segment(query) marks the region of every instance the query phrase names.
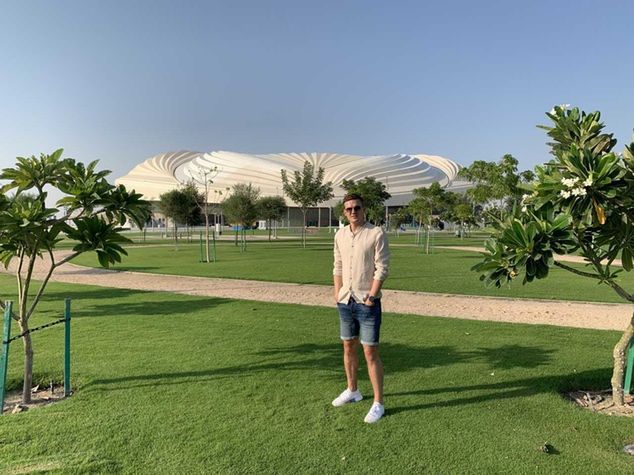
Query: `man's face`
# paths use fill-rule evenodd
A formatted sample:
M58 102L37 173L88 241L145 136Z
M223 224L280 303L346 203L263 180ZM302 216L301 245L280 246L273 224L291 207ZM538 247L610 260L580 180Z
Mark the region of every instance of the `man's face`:
M344 211L345 215L351 224L360 225L364 223L364 212L362 202L358 200L349 200L344 203Z

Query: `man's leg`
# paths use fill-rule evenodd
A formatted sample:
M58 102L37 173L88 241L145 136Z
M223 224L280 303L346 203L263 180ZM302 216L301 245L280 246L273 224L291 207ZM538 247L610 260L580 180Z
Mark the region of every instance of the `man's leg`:
M383 365L380 357L378 345L364 345L363 347L368 369L368 373L370 378L374 393L374 401L383 404Z
M340 315L340 334L343 345L343 359L347 382L347 388L336 398L332 402L333 406L338 407L348 403L361 401L363 398L357 387L357 378L359 362L358 352L359 342L359 323L352 315L351 309L349 304L343 304L339 303L338 307Z
M344 367L345 369L348 387L349 391L356 391L357 389L359 359L358 354L359 340L356 338L348 340L343 340L344 360Z

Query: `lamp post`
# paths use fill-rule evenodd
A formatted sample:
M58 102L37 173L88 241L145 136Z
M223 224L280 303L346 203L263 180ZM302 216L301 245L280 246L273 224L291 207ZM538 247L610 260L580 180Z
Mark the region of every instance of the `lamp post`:
M389 230L389 207L386 201L385 212L385 224L386 232L390 231ZM386 191L390 190L389 189L388 177L386 174L386 181L385 179L386 185Z

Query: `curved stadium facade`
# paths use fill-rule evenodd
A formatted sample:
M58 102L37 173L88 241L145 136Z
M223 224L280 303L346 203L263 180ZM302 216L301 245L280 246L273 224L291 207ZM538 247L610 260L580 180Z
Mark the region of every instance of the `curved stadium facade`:
M436 182L450 191L463 192L468 186L467 182L456 180L460 165L444 157L419 154L413 155L403 154L367 156L331 153L296 153L250 154L225 151L201 152L179 151L160 154L148 159L135 167L126 175L116 180L116 184L121 184L142 194L146 200L157 202L160 195L175 188L199 175L201 170L217 167L218 173L213 179L213 190L223 190L237 183L251 183L260 189L262 196L283 196L281 169L291 172L302 169L306 160L325 171L324 182L332 182L335 197L328 202L322 203L320 209L313 210L308 220L311 224L326 225L333 220L328 210L342 199L344 191L340 186L344 179L357 181L367 177L372 177L385 184L392 197L387 201L386 206L404 206L413 198L412 189L426 187ZM296 221L293 216L299 216L296 209L292 216L289 211L289 220ZM296 205L286 197L287 204L293 209Z

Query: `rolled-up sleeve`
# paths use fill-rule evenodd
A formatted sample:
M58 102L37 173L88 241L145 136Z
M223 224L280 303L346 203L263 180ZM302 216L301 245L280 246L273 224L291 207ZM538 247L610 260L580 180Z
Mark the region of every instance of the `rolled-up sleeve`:
M336 276L342 276L342 263L341 254L338 245L337 239L335 236L334 243L334 254L333 275Z
M387 278L389 271L389 264L390 252L386 234L382 229L377 238L375 243L374 262L375 271L372 279L383 282Z

